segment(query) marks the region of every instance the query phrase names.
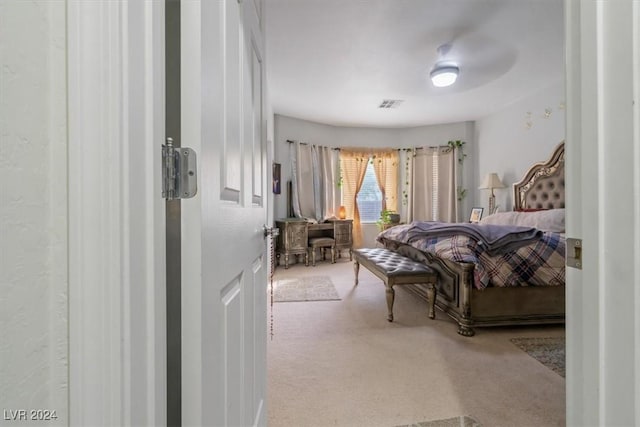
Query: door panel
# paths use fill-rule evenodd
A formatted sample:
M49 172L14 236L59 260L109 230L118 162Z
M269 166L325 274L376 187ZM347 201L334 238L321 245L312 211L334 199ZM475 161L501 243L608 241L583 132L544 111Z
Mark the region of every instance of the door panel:
M223 31L224 49L222 60L224 64L224 95L223 99L224 113L224 135L223 139L224 151L220 159L220 169L222 173L222 199L231 201L240 202L240 198L242 171L242 142L241 138L242 100L242 71L243 65L241 61L242 53L238 48L243 41L242 29L240 24L241 8L235 1L226 0L219 3L223 10L223 23L221 31Z
M182 145L196 149L199 161L198 193L195 198L183 201L182 280L183 424L188 425L266 425L265 401L266 383L266 249L262 226L266 221L264 197L266 193L266 127L263 123L264 44L254 1L182 1Z
M243 388L241 382L236 380L242 378L243 368L242 360L237 357L242 353L242 322L243 318L242 287L242 280L239 276L222 289L220 302L223 308L223 348L225 372L224 378L225 408L226 415L224 425L244 425L242 414Z
M262 160L265 155L261 138L262 133L261 129L263 121L262 98L262 62L252 36L251 51L251 81L252 91L251 95L252 117L252 125L253 160L252 165L253 183L252 202L258 205L262 205L263 188L265 188L264 182L265 172L262 168Z

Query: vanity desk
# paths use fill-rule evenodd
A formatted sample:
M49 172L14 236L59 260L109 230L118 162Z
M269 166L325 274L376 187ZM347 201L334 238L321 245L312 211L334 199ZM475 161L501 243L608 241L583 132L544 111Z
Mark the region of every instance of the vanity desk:
M347 219L343 220L335 219L320 223L310 223L306 220L301 218L284 218L275 221L277 227L280 231L277 240L276 250L279 266L281 256L284 255L284 263L285 269L288 268L289 260L289 255L304 256L305 263L308 267L308 242L309 238L318 237L330 237L334 239L336 250L340 257L342 250L349 250L349 256L352 261L352 248L353 244L352 233L353 221Z

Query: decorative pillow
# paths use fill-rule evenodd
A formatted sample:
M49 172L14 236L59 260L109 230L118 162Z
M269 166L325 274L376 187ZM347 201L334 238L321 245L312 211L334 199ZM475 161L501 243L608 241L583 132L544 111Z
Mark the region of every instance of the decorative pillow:
M555 209L535 211L525 212L499 212L481 219L480 224L511 225L533 227L543 231L561 233L565 233L565 209Z

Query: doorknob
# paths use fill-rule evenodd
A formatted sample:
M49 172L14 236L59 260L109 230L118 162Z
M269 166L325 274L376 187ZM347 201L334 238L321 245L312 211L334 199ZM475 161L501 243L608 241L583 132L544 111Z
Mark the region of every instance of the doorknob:
M274 227L265 225L263 225L264 238L265 237L266 239L267 236L276 237L279 235L279 228Z

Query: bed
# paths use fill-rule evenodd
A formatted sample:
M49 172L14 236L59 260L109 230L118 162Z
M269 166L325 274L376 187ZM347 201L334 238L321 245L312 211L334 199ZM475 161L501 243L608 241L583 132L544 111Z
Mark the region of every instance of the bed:
M378 235L378 242L385 247L417 261L424 262L439 273L436 307L457 321L459 335L473 336L477 327L513 325L564 323L565 309L564 166L564 143L560 143L547 161L533 165L519 182L513 184L514 211L497 213L482 219L479 224L460 224L463 234L433 235L429 223L412 223L387 229ZM529 240L520 240L512 246L488 253L491 248L475 239L475 232L491 229L493 233L504 228L510 240L514 225L516 230L527 234ZM421 298L428 299L427 289L418 284L404 287Z

